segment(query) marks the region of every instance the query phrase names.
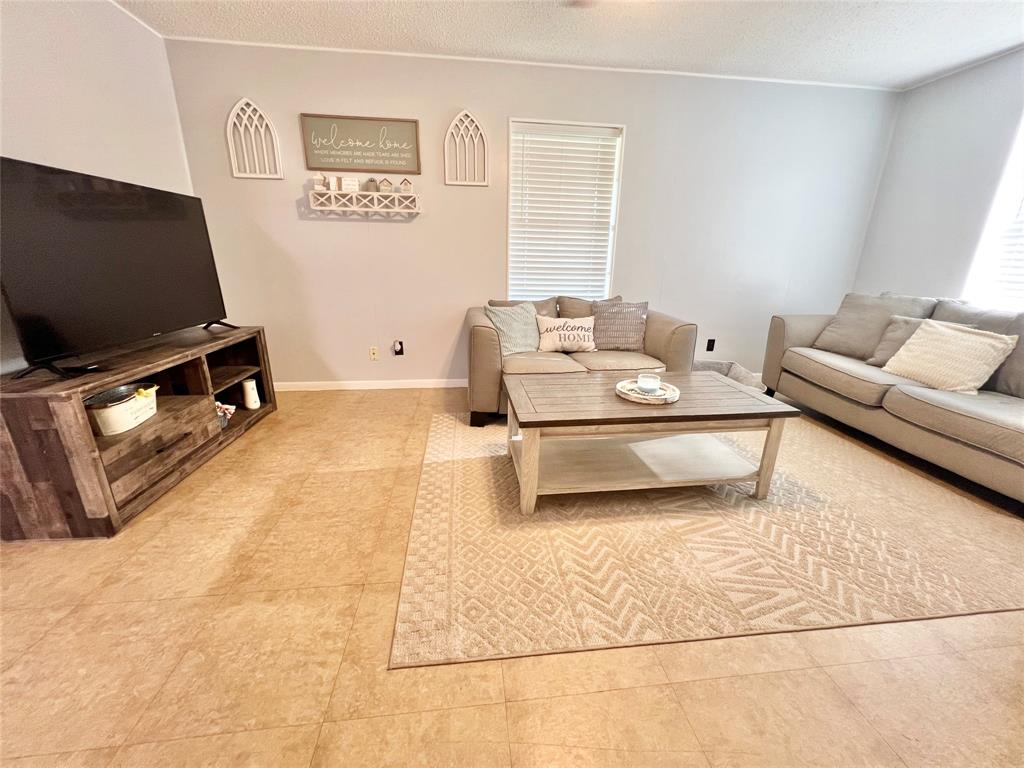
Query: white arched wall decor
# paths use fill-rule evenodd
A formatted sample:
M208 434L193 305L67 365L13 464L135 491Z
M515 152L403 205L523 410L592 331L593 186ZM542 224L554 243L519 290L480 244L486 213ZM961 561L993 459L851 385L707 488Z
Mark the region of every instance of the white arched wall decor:
M237 178L268 179L280 179L284 178L281 164L279 142L275 127L269 118L249 98L242 98L236 104L229 115L226 128L226 133L233 176Z
M483 130L476 118L469 112L464 110L456 116L450 125L446 134L444 147L445 183L449 185L488 186L488 166L487 143Z

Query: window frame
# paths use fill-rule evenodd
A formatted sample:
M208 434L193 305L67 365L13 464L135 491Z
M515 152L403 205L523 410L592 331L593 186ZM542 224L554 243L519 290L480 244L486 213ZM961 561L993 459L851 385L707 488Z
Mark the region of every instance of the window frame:
M621 204L626 130L626 125L607 122L577 121L534 118L509 117L507 122L506 147L506 171L505 230L504 234L505 244L505 299L510 301L510 266L511 262L510 245L512 182L511 164L512 150L511 144L514 124L528 124L618 130L619 134L618 152L614 176L612 215L610 219L610 227L609 248L606 275L606 296L611 296L614 272Z

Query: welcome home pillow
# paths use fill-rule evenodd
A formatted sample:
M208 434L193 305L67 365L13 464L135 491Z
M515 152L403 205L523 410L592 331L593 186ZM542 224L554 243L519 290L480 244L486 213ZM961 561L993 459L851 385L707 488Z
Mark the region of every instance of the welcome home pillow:
M883 371L914 380L939 390L975 393L1012 352L1018 341L1018 335L1009 336L953 324L924 320L921 325L884 366Z
M594 317L572 318L553 318L537 315L536 320L540 337L539 346L539 352L583 352L596 351L597 347L594 342Z

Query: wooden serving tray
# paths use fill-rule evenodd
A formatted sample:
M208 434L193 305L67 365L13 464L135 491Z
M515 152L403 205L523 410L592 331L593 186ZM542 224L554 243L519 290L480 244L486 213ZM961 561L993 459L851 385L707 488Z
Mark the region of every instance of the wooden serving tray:
M650 394L643 391L639 388L636 379L627 379L617 383L615 389L618 396L629 401L645 404L669 404L678 401L680 397L680 390L673 385L663 381L657 394Z

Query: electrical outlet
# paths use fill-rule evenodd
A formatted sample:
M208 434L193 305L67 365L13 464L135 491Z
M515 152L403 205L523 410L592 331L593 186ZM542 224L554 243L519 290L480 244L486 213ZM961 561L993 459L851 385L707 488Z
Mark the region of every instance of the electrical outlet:
M404 355L404 342L400 340L395 340L392 345L392 353L396 356L400 356Z
M709 352L714 351L716 341L713 337L707 340L706 349Z
M377 346L369 346L369 356L371 361L379 361L379 350Z

